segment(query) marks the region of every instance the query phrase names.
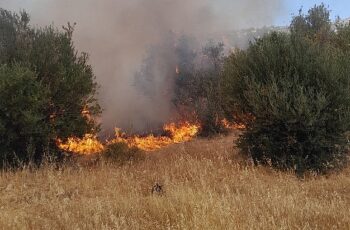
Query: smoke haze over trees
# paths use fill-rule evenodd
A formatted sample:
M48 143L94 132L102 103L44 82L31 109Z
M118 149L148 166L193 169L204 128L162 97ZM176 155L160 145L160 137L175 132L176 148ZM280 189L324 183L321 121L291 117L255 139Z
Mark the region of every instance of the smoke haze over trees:
M80 47L85 47L95 57L92 61L101 82L100 99L105 109L102 119L104 126L112 129L117 126L134 132L153 131L170 120L180 118L193 123L203 136L222 133L226 130L228 121L242 121L245 128L238 141L238 147L257 164L265 164L284 169L294 169L301 175L307 170L323 172L346 165L348 152L348 131L350 126L349 35L350 24L339 21L332 25L328 9L322 4L311 9L305 14L301 11L292 20L289 31L280 30L265 34L255 39L244 49L225 50L224 43L230 44L224 36L223 43L215 41L224 30L246 26L247 21L229 23L238 15L248 19L248 14L238 13L231 18L213 4L204 1L184 2L134 0L127 3L105 1L101 4L90 4L105 13L100 15L84 9L82 14L73 14L84 23L76 37ZM86 53L79 53L73 43L73 24L68 23L59 30L54 26L29 26L29 15L25 11L17 14L0 8L0 92L4 99L0 104L0 126L3 157L6 161L11 153L14 160L20 153L24 161L29 161L33 155L39 158L52 146L69 137L79 137L99 129L94 119L101 109L95 98L96 89L95 78ZM54 19L58 10L75 9L75 3L53 1L39 6L57 7L52 11ZM256 14L259 19L268 21L272 17ZM40 23L40 18L49 15L39 12L36 21Z
M148 124L166 122L171 114L168 95L173 93L156 90L153 98L143 94L134 86L135 74L139 73L145 60L150 56L147 52L151 52L152 46L167 43L165 48L170 49L160 51L159 47L153 47L152 55L168 64L166 65L158 63L151 74L157 82L158 88L169 78L168 73L175 73L176 59L170 51L174 49L172 42L184 34L196 38L198 48L211 39L221 39L225 31L250 27L259 27L272 24L274 18L283 12L283 0L258 0L237 1L221 0L217 1L203 0L127 0L103 0L99 1L91 0L39 0L35 1L27 0L1 0L1 7L13 10L26 9L32 17L32 24L45 25L53 23L57 26L65 25L68 21L77 23L74 39L78 48L91 54L91 63L101 86L99 98L104 109L102 120L104 128L111 128L116 126L138 130L146 129Z

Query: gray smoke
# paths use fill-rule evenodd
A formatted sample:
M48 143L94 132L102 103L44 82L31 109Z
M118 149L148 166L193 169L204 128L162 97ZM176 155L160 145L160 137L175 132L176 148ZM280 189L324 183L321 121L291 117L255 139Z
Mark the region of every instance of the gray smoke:
M32 18L32 24L42 26L50 24L57 26L65 25L68 21L77 23L74 39L77 48L90 54L90 60L101 88L99 98L104 110L102 118L104 128L110 128L115 126L137 130L145 129L148 123L165 122L171 117L168 97L163 97L164 89L158 88L155 97L148 97L140 92L134 85L135 74L142 69L142 64L147 57L147 51L151 49L166 49L169 45L159 45L166 41L171 42L169 35L179 36L183 34L196 38L200 43L218 36L223 36L225 32L250 27L261 27L265 25L271 25L276 17L283 13L284 5L284 0L0 0L0 7L12 10L25 10L29 12ZM156 80L162 82L169 71L175 71L176 63L164 65L158 63L152 71ZM172 62L174 57L168 50L158 50L162 55L158 59L170 58L166 63ZM164 84L156 84L160 87Z

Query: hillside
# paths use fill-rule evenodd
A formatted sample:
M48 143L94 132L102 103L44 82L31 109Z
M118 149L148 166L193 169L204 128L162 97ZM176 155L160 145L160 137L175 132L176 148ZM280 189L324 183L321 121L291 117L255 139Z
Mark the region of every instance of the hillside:
M199 139L183 144L173 145L154 153L148 153L145 160L120 167L97 163L93 165L75 163L60 169L49 166L36 170L27 169L15 172L4 172L0 174L0 229L168 229L323 229L350 229L350 169L345 170L341 173L323 177L308 176L303 180L299 180L291 173L277 172L271 169L252 166L237 155L233 142L237 134L225 137L219 137L213 140ZM152 195L151 188L157 182L163 185L164 194L160 195Z

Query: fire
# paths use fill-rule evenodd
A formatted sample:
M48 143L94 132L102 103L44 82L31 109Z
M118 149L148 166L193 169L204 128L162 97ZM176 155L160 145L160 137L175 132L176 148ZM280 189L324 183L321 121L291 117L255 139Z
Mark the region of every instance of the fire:
M164 125L163 130L169 132L170 136L154 136L154 134L151 134L144 137L136 135L128 137L125 133L122 133L120 129L116 129L116 137L109 143L115 143L122 142L126 143L131 147L136 147L142 150L147 151L152 151L160 149L171 144L187 142L193 139L198 133L200 129L200 126L196 124L190 124L189 122L185 122L178 125L174 123Z
M148 135L149 136L142 137L137 135L133 136L128 136L124 133L122 133L120 129L116 128L116 133L115 137L111 142L110 140L109 144L117 143L121 143L120 142L128 144L129 147L136 147L142 150L147 151L153 151L159 149L168 145L172 143L171 142L170 138L163 136L157 137L152 134Z
M137 135L129 136L121 131L118 127L115 130L115 137L113 140L107 141L105 145L102 144L95 135L90 134L86 134L82 139L73 137L68 139L68 141L63 143L60 139L57 142L59 148L65 151L71 152L82 155L87 155L100 153L104 150L106 145L108 145L121 142L126 143L130 147L136 147L142 150L147 151L154 151L162 148L169 145L179 143L187 142L191 140L199 133L200 127L198 124L192 124L188 122L184 122L179 124L173 123L168 124L164 125L163 130L170 134L167 136L155 136L154 134L150 134L146 136L141 136Z
M106 141L105 144L101 143L98 138L94 135L90 134L86 134L83 138L79 138L73 137L68 139L66 143L58 139L57 142L59 148L65 151L72 152L77 154L84 155L97 154L103 152L106 146L116 143L126 143L130 147L135 147L144 151L154 151L160 149L169 145L191 141L199 132L201 128L199 124L187 122L182 122L180 123L171 123L164 125L163 130L168 135L157 136L151 133L151 134L145 136L135 135L128 135L124 133L118 128L115 129L115 137L111 140ZM221 121L224 127L228 129L245 129L245 125L241 124L233 123L229 122L226 118Z
M244 124L234 123L229 122L227 119L223 119L221 122L223 126L227 129L244 129L247 127Z
M197 124L192 124L188 122L185 122L178 126L174 123L172 123L165 125L163 129L166 131L170 132L172 139L173 142L175 143L179 143L186 142L191 140L197 135L200 130L200 126Z
M142 150L147 151L154 151L160 149L169 145L191 141L195 137L196 137L200 130L200 125L195 123L185 122L180 123L171 123L164 125L163 129L168 135L157 136L152 133L146 136L134 135L130 136L123 132L118 128L115 129L115 135L114 139L106 141L106 144L101 143L96 136L97 135L87 134L82 138L78 138L74 137L70 138L64 143L58 139L57 142L59 148L65 151L71 152L82 155L87 155L100 153L104 150L106 146L116 143L126 143L130 147L135 147ZM245 126L242 124L230 123L227 119L223 119L222 122L223 126L228 129L245 129Z
M104 150L104 146L103 145L98 139L95 135L90 134L86 134L82 139L74 137L70 138L65 142L64 143L60 140L58 138L57 143L59 148L65 151L71 152L82 155L89 155L99 153L103 151Z

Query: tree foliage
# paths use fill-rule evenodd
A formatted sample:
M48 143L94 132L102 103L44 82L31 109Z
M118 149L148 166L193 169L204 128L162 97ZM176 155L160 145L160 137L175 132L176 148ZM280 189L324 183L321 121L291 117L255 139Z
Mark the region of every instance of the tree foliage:
M80 136L97 128L95 122L87 116L82 116L82 111L88 109L91 116L100 114L100 108L95 98L97 85L91 67L88 63L88 55L84 53L79 54L75 48L72 39L73 27L69 24L60 31L52 26L41 28L33 28L29 26L29 15L23 11L19 14L13 13L0 8L0 55L1 85L0 132L2 146L1 157L2 162L11 161L16 158L22 161L29 161L32 155L39 160L43 154L55 153L55 138L64 139L71 136Z
M346 133L350 127L350 62L348 57L349 53L339 48L350 41L343 38L343 31L336 34L330 29L329 13L322 4L310 10L308 15L299 15L292 21L291 33L271 33L251 44L247 50L234 52L226 61L224 73L225 91L225 110L249 115L253 118L246 121L247 129L240 138L239 145L243 153L252 157L255 163L269 164L275 167L283 169L294 169L300 174L308 170L323 172L343 165L346 161L348 150L348 144Z
M4 162L14 164L29 159L38 159L41 157L36 155L47 150L49 146L50 128L48 124L44 122L45 118L44 107L48 102L48 92L42 84L36 78L36 74L27 68L17 66L9 67L5 65L0 67L0 128L0 163Z
M333 33L331 27L332 27L330 17L330 11L326 8L324 4L316 5L308 11L308 15L304 15L300 9L299 15L293 18L290 27L291 33L295 35L299 35L312 40L316 40L319 42L325 42L329 40Z

